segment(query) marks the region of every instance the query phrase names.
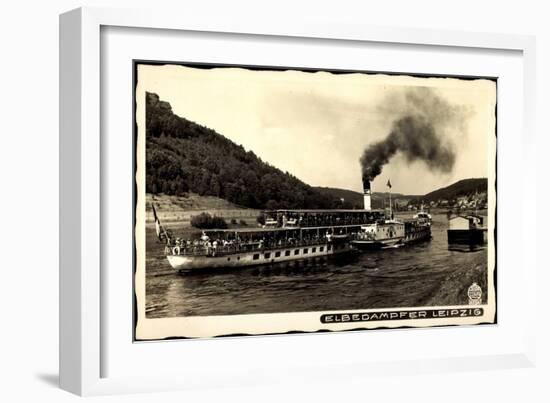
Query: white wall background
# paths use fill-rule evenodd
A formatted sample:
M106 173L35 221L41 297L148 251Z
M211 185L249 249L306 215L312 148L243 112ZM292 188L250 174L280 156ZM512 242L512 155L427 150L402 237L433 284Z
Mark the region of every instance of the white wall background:
M287 15L306 15L311 13L326 19L349 20L371 24L530 34L537 35L537 60L538 82L537 105L539 213L543 213L543 201L547 200L546 149L548 145L548 126L546 119L550 106L548 98L550 66L550 32L545 2L528 0L505 3L501 1L395 1L357 2L345 1L315 2L281 1L247 3L239 1L145 1L141 0L97 1L58 0L54 2L24 0L3 4L0 20L0 83L1 87L0 164L0 222L2 226L0 248L0 309L2 321L0 341L0 400L8 402L21 401L59 402L74 401L76 397L57 389L58 277L58 14L81 5L121 7L186 7L188 13L207 12L225 15L230 19L233 14L261 15L284 20ZM550 401L548 382L550 378L550 336L547 316L549 305L545 290L549 277L546 270L535 280L539 285L540 318L538 344L538 365L536 369L390 378L384 377L350 381L346 384L313 384L289 388L283 386L267 388L218 390L94 398L103 401L278 401L299 400L344 401L352 399L375 401L431 401L460 402L483 401ZM540 257L544 246L543 229L548 227L548 218L541 215L537 241Z

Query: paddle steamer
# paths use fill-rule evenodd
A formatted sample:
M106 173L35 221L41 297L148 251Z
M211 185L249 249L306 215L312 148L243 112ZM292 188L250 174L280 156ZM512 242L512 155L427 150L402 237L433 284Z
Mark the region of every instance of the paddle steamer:
M422 206L421 210L412 219L398 220L394 219L391 201L391 192L390 194L390 200L389 219L378 220L374 222L362 225L359 232L353 235L351 242L352 246L361 250L376 249L401 245L426 240L431 238L431 215L424 211ZM370 186L366 184L369 188L364 190L365 195L370 190ZM388 186L392 186L388 180Z
M166 246L167 259L173 268L181 272L185 272L203 269L212 269L242 267L313 258L339 256L354 251L348 239L358 232L363 224L383 219L383 211L345 210L275 210L262 213L267 217L264 228L248 228L209 230L203 232L200 240L170 240Z

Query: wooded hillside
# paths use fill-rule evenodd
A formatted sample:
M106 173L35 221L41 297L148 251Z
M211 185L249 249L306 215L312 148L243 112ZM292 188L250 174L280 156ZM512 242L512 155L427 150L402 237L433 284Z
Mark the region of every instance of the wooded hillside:
M263 161L252 152L245 149L213 130L174 114L169 103L160 100L158 95L146 92L146 191L153 194L162 193L170 195L180 195L188 192L219 197L245 207L265 209L292 208L350 208L351 206L306 184L287 172L283 172Z

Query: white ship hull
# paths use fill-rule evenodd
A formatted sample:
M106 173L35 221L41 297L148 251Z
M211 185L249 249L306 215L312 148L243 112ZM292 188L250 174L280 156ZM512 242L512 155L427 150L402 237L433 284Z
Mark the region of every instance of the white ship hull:
M211 269L226 269L293 261L321 257L327 257L337 255L351 251L352 249L348 243L336 244L325 243L317 245L288 247L277 249L249 251L238 253L227 254L219 256L213 255L188 255L168 254L167 258L173 269L182 272L186 272Z
M379 248L389 246L394 246L404 242L404 236L400 236L400 237L380 239L378 240L356 240L352 241L352 245L360 249Z
M399 244L406 244L423 241L431 238L431 224L420 224L416 222L408 222L404 224L399 222L392 222L381 225L372 225L368 227L352 241L352 245L359 249L373 249L392 246ZM388 227L393 227L389 232Z
M362 249L368 249L379 248L387 246L393 246L400 243L403 243L405 239L405 227L403 223L398 221L389 220L383 223L376 223L365 225L361 227L361 232L357 234L351 243L355 248Z

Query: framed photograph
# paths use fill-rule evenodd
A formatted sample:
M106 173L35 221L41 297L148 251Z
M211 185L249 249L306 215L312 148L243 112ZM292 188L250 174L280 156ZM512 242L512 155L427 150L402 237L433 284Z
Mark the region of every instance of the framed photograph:
M236 28L227 21L175 18L171 13L80 9L61 15L61 142L60 380L63 388L79 394L100 394L228 385L229 379L242 385L269 382L270 374L302 374L305 367L308 379L344 379L350 373L369 375L382 364L387 373L413 373L419 369L516 367L532 365L532 344L524 342L534 310L534 286L526 279L536 270L532 254L517 240L533 229L521 204L533 161L528 161L534 40L525 36L422 31L311 23L281 25L249 22ZM519 159L524 170L514 169Z

